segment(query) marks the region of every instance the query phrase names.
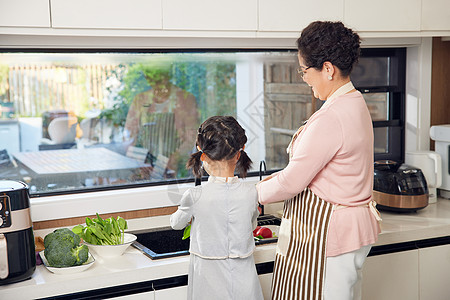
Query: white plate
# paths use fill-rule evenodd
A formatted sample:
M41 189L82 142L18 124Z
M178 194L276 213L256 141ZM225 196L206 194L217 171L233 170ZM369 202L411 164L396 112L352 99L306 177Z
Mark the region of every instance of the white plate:
M94 257L89 253L88 258L88 259L84 264L77 266L58 268L49 266L43 250L43 251L39 252L39 254L44 265L50 272L57 274L69 274L78 273L83 271L91 267L95 261Z
M88 246L89 250L93 252L94 256L97 256L105 258L109 258L121 256L125 251L137 238L134 234L126 233L124 233L124 244L114 245L96 245L90 244L86 242L82 242Z

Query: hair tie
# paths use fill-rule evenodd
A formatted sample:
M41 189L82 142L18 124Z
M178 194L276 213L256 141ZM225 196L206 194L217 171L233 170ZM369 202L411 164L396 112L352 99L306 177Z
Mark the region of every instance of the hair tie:
M240 148L238 151L241 152L239 151L243 151L243 148Z
M199 150L199 152L203 154L204 153L203 150Z

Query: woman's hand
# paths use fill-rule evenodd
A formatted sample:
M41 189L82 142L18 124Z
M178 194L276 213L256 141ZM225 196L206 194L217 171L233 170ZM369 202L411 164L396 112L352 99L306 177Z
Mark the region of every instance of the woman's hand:
M257 188L259 184L265 181L272 179L276 173L272 173L274 174L271 174L266 177L257 183L256 182L256 186Z
M265 181L269 180L273 178L273 174L269 175L257 183L258 184Z

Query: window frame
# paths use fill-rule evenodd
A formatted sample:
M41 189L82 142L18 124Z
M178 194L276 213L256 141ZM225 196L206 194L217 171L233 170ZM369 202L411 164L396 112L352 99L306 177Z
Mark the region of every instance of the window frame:
M384 92L389 93L389 119L385 121L373 121L373 128L388 128L389 138L388 144L394 146L386 153L374 153L375 160L390 159L400 161L404 161L405 137L405 92L406 70L406 48L361 48L363 57L375 57L384 56L397 57L399 63L395 66L391 65L389 72L398 72L399 76L399 84L395 86L385 86L371 87L357 86L355 87L363 93L377 93ZM37 48L16 49L4 48L1 52L50 53L97 53L102 51L112 53L177 53L222 52L261 52L268 51L295 52L297 49L275 48L239 49L234 48L226 49L193 49L189 48L185 49L136 49L132 48L128 49L117 49L95 48L95 49ZM72 196L79 194L84 195L92 193L107 193L117 191L145 188L149 190L158 190L158 187L169 187L191 185L195 182L194 178L167 180L163 182L151 182L100 187L80 190L58 191L32 194L29 198L44 199L50 199L53 197L59 197L67 195ZM249 172L248 177L255 180L262 176L271 174L280 170L279 168L262 172ZM201 181L205 181L207 177L203 177Z
M140 48L118 48L114 49L106 48L83 48L79 49L73 48L6 48L2 48L0 52L21 53L61 53L68 54L72 53L76 54L81 53L124 53L143 54L150 53L155 54L178 53L237 53L260 52L270 52L274 51L287 53L290 52L295 53L298 51L294 48L290 49L286 47L280 48L260 47L262 48L179 48L175 49L165 48L152 49L148 48L144 49ZM138 183L129 183L120 185L93 187L80 190L51 191L37 192L29 195L31 199L45 199L46 202L53 198L57 202L65 196L72 197L79 195L88 195L92 193L98 193L102 194L116 191L129 190L144 188L148 189L149 191L156 190L160 187L167 187L170 189L178 190L174 186L183 186L187 184L198 184L203 181L207 180L208 176L204 176L200 179L195 178L169 179L161 181ZM272 169L274 170L257 171L247 172L247 178L259 179L264 175L269 175L281 169Z

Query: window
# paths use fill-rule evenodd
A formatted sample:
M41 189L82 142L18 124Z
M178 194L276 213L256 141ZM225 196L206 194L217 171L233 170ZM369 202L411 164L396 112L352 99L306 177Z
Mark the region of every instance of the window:
M297 74L297 51L266 50L238 51L166 51L156 52L92 51L5 51L0 54L0 103L1 111L0 130L5 137L0 142L0 179L22 180L29 184L31 196L50 195L177 183L193 181L192 175L184 167L189 156L195 149L195 139L199 124L211 115L234 115L245 129L248 137L246 150L254 163L250 175L257 175L263 159L269 171L282 169L289 160L285 151L294 130L315 111L317 104L309 88ZM363 49L363 58L351 77L357 87L364 93L374 121L377 155L395 157L402 148L404 96L404 51L400 49Z

